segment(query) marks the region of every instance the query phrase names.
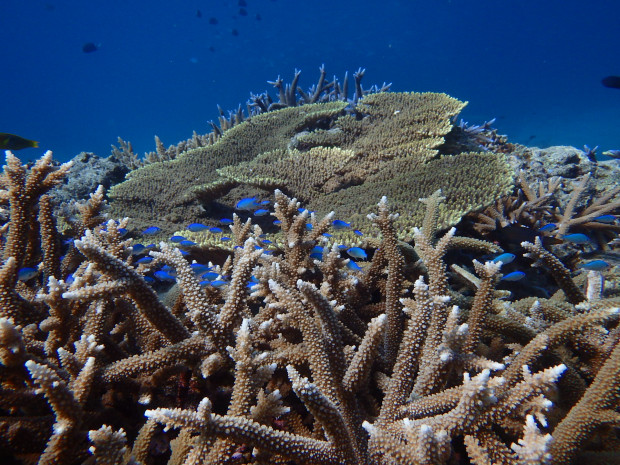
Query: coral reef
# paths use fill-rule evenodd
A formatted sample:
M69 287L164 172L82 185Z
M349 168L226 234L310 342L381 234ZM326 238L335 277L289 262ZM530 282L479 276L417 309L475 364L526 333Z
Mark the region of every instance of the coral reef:
M263 114L230 128L214 145L190 150L170 161L150 164L140 169L132 171L124 183L114 186L110 193L113 208L112 213L118 217L130 216L140 227L153 222L153 218L157 218L160 226L163 230L171 232L203 217L205 209L201 201L200 187L219 180L216 169L249 160L261 153L285 148L290 138L300 131L320 124L342 111L346 104L342 102L330 102L307 106L286 108ZM221 182L220 187L224 192L230 189L229 183Z
M217 122L210 121L211 132L204 134L199 134L194 130L192 137L166 148L159 137L155 136L156 151L146 153L143 158L135 153L131 143L118 138L119 147L112 145L112 156L124 162L131 170L153 163L175 159L179 155L189 150L207 146L216 142L225 131L253 116L263 113L289 107L300 106L305 104L322 103L340 101L354 104L366 94L389 91L391 84L373 85L369 88L364 89L361 82L366 70L361 68L353 74L355 90L350 98L348 90L349 86L348 71L341 82L335 75L330 82L326 79L327 73L323 64L319 69L319 77L317 83L304 91L299 85L301 71L295 70L293 80L288 84L279 76L275 81L267 81L279 92L275 99L266 91L260 94L251 94L250 98L246 103L246 112L240 104L236 110L226 112L218 106L219 115Z
M620 300L612 269L572 273L540 240L522 241L521 259L536 266L556 282L548 285L552 298L519 298L505 290L504 262L485 258L500 247L461 234L468 231L464 224L446 231L449 218L451 177L426 195L411 231L412 245L399 242L402 200L383 197L367 217L380 233L367 261L347 259L338 244L326 247L318 258L313 251L333 228L333 214L318 215L301 208L300 202L275 189L274 212L283 241L267 250L261 228L237 217L231 228L232 252L220 264L198 264L198 250L185 254L163 241L141 260L137 242L125 235L130 219L107 219L103 188L94 192L62 235L58 230L48 191L63 180L71 166L54 166L50 152L29 169L9 152L0 183L0 201L5 212L0 275L0 455L3 463L86 464L394 464L502 464L614 462L620 453L618 434L620 391ZM287 142L303 128L342 114L343 105L336 103L286 108L254 117L228 130L210 149L194 149L165 164L172 171L149 178L145 192L135 194L135 201L162 196L145 207L152 216L194 209L191 186L217 182L216 171L197 171L205 162L223 167L251 161L262 153L299 150L346 165L348 158L360 156L353 147L289 148ZM448 123L435 134L423 133L418 140L433 140L420 152L416 141L400 140L393 145L373 145L368 151L390 153L392 158L429 154L417 167L481 164L481 156L505 166L499 155L463 154L435 159L432 153ZM173 286L148 282L151 274L165 266L177 277ZM176 192L169 192L174 165L190 162ZM207 270L220 278L220 284L204 286L197 274ZM130 202L130 182L115 189L115 200ZM564 206L561 216L569 228L577 200ZM134 181L157 169L157 163L131 173ZM473 196L488 199L486 187L469 184ZM600 209L615 195L588 203ZM368 124L343 115L352 126ZM416 93L413 98L448 98ZM292 184L307 185L308 180L297 177Z
M491 152L467 152L442 155L440 149L446 135L453 129L452 119L466 104L444 94L380 92L366 95L346 112L346 102L336 101L291 107L256 115L226 131L218 141L206 147L187 151L171 161L152 164L131 173L127 181L113 188L111 192L113 214L119 217L128 216L135 220L138 228L146 228L157 218L157 224L164 232L171 233L182 229L189 223L200 222L214 226L222 216L230 217L238 198L255 196L265 198L276 188L299 199L319 216L334 210L336 217L358 224L365 220L375 199L387 194L395 208L403 214L396 222L398 239L411 241L414 227L421 222L424 213L417 199L428 196L441 187L446 198L439 211L439 225L444 226L455 225L466 213L485 207L513 189L513 173L503 154ZM356 238L350 237L342 239L351 244ZM207 245L205 241L192 237L197 242Z
M104 158L98 156L92 153L83 152L71 159L72 165L67 176L62 183L49 192L54 203L60 205L67 205L77 200L85 200L100 186L107 190L112 186L124 181L126 174L130 171L130 167L124 159L115 157L114 155Z

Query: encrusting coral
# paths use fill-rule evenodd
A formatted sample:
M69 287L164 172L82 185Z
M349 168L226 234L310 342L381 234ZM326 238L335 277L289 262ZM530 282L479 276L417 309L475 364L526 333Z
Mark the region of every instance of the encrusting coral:
M231 226L232 252L223 263L207 267L221 278L223 285L204 287L196 273L204 267L165 242L150 249L150 260L138 261L137 244L123 234L129 220L104 220L102 190L80 207L81 217L73 226L80 236L65 242L50 217L45 191L61 180L67 167L55 168L48 153L29 170L8 153L0 197L11 213L2 229L4 262L0 274L0 457L3 461L46 464L240 464L419 464L464 463L487 464L576 463L617 458L620 391L619 304L614 291L604 288L605 273L589 273L586 292L540 241L523 243L529 257L551 273L557 284L555 297L515 300L496 288L502 277L503 261L483 261L490 246L442 228L442 193L434 190L423 202L425 213L411 233L417 261L412 267L398 238L399 213L384 196L368 217L380 232L379 243L367 263L344 257L337 243L325 248L320 258L311 255L332 227L332 213L320 219L280 191L275 191L274 215L280 223L283 245L265 250L261 229L238 220ZM148 282L149 273L166 265L176 276L175 293ZM23 277L24 266L42 271Z

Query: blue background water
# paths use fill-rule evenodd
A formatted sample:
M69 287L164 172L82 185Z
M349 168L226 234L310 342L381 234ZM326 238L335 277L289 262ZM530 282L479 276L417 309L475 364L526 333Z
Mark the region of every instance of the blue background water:
M154 150L153 135L158 134L167 146L191 136L192 131L209 132L207 122L217 117L216 103L229 110L246 101L250 92L259 93L271 87L265 82L280 75L289 82L296 67L303 70L301 84L305 89L317 80L319 66L324 63L330 76L366 67L365 86L392 81L394 91L441 91L470 102L462 117L473 124L497 117L496 127L513 141L535 145L600 145L602 149L620 148L620 90L603 88L599 79L610 74L620 75L620 1L586 0L427 0L339 1L247 0L247 16L240 16L238 1L171 0L2 0L0 7L0 35L2 70L0 77L0 132L10 132L40 141L42 149L52 149L57 159L66 160L85 150L107 157L118 136L132 142L137 153ZM39 157L41 149L28 149L18 153L22 159ZM89 41L101 45L95 53L83 53L82 46ZM218 25L209 24L210 17L218 18Z

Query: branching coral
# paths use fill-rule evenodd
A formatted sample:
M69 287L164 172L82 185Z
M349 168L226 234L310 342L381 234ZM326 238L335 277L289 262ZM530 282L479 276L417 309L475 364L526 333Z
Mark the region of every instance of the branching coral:
M261 229L236 219L231 230L234 247L224 263L210 268L225 280L221 287L203 285L194 271L197 267L177 249L164 242L150 252L151 263L137 262L133 242L121 234L128 220L103 220L101 191L83 206L78 238L60 261L57 248L58 233L41 190L28 202L42 233L30 245L32 263L47 271L24 283L17 281L20 257L7 255L0 277L4 284L0 330L1 455L22 458L27 453L41 463L83 463L90 454L97 463L212 463L385 464L452 463L461 456L476 464L577 463L581 454L618 454L613 437L618 419L618 337L618 300L605 295L594 276L586 293L540 242L523 245L557 281L564 293L551 299L512 300L495 289L504 265L483 260L483 244L441 229L443 192L435 190L422 202L427 211L411 230L417 263L409 267L404 255L411 252L399 242L399 219L388 197L382 199L369 218L381 234L368 262L352 266L336 243L325 248L319 260L312 252L330 230L334 213L319 217L282 192L275 191L274 214L280 223L282 241L267 253ZM146 275L165 264L176 274L176 295L165 297L146 281ZM450 272L455 250L468 257L469 263L460 262L460 278L467 277L464 290ZM24 219L22 194L7 197L11 212ZM24 228L4 228L6 255L10 234L27 234ZM15 159L8 169L30 175ZM28 446L25 435L38 439Z
M620 226L612 219L620 213L620 188L617 184L610 187L595 197L585 198L584 193L593 182L591 173L586 173L581 179L570 182L557 176L531 185L527 180L525 171L521 170L518 177L518 188L515 193L502 197L484 210L470 215L474 222L473 228L484 235L515 225L536 229L543 229L545 236L557 238L558 242L571 233L586 233L591 235L591 241L606 250L610 248L607 243L613 239L620 230ZM570 193L566 201L560 202L559 190L565 184Z

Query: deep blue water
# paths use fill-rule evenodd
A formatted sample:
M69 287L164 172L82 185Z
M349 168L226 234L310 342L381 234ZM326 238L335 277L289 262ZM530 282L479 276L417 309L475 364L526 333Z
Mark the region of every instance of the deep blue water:
M341 1L247 0L247 16L240 15L238 1L168 0L1 0L0 5L0 37L2 64L0 79L0 132L14 133L40 141L41 148L19 151L21 159L38 158L43 149L52 149L57 159L66 160L85 150L106 157L119 136L132 142L137 153L154 150L153 135L158 134L166 145L209 130L207 122L217 117L216 103L229 110L246 101L251 92L259 93L271 87L265 82L280 75L289 82L296 67L302 70L301 85L306 88L317 80L319 66L324 62L329 76L364 67L367 71L363 84L391 82L395 91L441 91L470 102L462 117L473 124L497 117L496 127L513 141L541 146L557 145L600 146L602 150L620 148L620 89L607 89L599 82L605 75L620 75L620 2L606 0L425 0ZM94 53L83 53L82 46L90 41L100 47ZM210 17L218 18L218 25L210 24Z

